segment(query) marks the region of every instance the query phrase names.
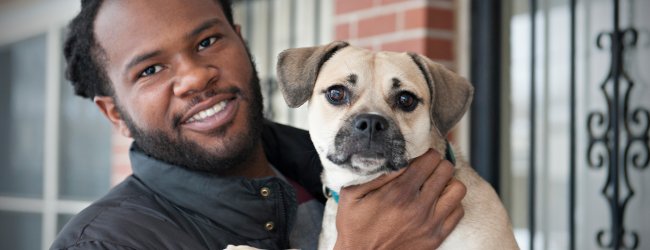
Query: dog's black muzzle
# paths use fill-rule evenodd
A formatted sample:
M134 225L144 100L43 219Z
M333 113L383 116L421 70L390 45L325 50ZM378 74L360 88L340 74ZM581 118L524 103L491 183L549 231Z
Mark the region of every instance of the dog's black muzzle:
M334 163L343 167L348 167L354 170L359 170L366 167L377 167L371 172L392 171L405 167L408 163L405 154L405 142L404 138L395 122L380 115L364 113L352 117L346 121L335 137L335 151L326 157ZM370 159L385 159L384 166L352 166L350 159L354 156Z

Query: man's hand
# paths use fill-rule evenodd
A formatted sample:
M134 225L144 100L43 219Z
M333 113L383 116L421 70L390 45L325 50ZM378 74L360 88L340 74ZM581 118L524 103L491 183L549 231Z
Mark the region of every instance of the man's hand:
M456 226L465 213L460 203L466 192L466 187L459 181L453 178L453 165L448 161L441 159L440 155L432 150L414 160L409 167L394 173L382 176L370 182L361 185L346 187L341 190L336 222L338 234L335 249L397 249L401 248L416 249L434 249L438 247Z

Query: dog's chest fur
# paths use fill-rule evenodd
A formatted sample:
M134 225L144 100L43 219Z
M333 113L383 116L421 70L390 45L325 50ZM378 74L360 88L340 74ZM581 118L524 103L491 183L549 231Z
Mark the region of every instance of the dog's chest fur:
M455 173L455 177L465 184L467 188L467 193L462 202L464 208L465 214L463 218L454 230L447 238L439 249L443 250L448 249L452 250L459 249L475 250L494 249L518 249L506 211L501 204L497 195L489 185L482 179L477 174L462 158L457 156L457 163ZM328 198L325 208L322 227L319 243L319 249L333 249L337 239L336 222L336 217L338 205L333 198Z

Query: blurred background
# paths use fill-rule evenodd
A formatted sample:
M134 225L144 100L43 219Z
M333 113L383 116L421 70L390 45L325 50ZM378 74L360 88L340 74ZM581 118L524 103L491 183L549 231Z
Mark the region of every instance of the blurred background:
M476 89L473 107L449 137L477 170L499 193L511 217L521 249L650 249L650 173L648 169L650 122L650 1L644 0L261 0L234 0L235 20L241 24L260 73L267 118L306 129L306 109L287 109L275 81L275 55L287 48L324 44L334 40L346 40L369 49L418 52L438 61L471 80ZM91 102L75 96L63 73L65 64L61 51L67 24L81 8L79 0L0 0L0 142L0 235L0 249L47 249L62 226L75 214L130 174L128 151L130 140L117 134Z

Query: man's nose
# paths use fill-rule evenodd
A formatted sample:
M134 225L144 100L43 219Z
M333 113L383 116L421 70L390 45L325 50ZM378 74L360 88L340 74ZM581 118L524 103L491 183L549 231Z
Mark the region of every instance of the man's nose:
M173 90L175 95L180 97L199 92L205 89L210 84L219 79L219 69L215 66L195 60L189 59L183 59L180 63L177 73L177 81L175 82Z

